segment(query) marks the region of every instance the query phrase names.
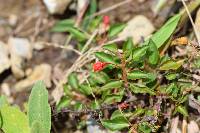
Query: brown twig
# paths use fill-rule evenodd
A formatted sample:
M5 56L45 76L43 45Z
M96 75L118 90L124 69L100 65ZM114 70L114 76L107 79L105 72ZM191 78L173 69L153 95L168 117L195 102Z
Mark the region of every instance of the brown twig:
M191 23L193 27L194 32L197 39L199 46L200 44L200 37L198 33L197 29L192 18L188 8L184 0L181 0L183 5L184 5L184 7L187 13Z

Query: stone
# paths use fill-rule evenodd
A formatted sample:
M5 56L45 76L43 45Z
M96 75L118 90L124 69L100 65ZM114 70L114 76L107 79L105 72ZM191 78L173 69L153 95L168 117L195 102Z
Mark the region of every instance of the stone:
M51 87L51 73L52 69L50 65L48 64L41 64L37 66L33 69L33 71L28 77L24 79L19 81L19 82L15 84L14 89L15 87L16 91L22 91L22 90L31 86L37 81L39 80L43 80L48 88Z
M10 60L8 56L9 56L9 53L7 45L0 41L0 74L4 71L9 68L11 64Z
M49 13L54 14L62 14L65 10L71 1L72 0L43 0L43 1L47 8L49 12Z
M153 33L155 29L153 25L149 19L142 15L138 15L136 16L128 22L126 27L124 29L119 35L119 38L121 38L125 39L129 37L132 37L133 38L133 42L135 43L139 43L140 42L142 38L146 38L152 34L150 33Z
M28 39L24 38L18 38L10 37L8 41L10 54L11 58L11 69L13 73L16 78L21 78L25 76L25 75L23 68L23 64L26 59L31 59L32 55L32 46Z
M198 124L194 121L190 121L190 123L188 125L188 133L199 133L200 130L199 129Z

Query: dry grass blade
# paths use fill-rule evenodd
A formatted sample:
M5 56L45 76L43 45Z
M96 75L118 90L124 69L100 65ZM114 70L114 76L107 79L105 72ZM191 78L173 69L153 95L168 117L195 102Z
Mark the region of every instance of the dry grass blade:
M184 0L181 0L187 13L193 27L195 35L197 39L199 46L200 44L200 35L199 37L198 32L193 20L187 6Z

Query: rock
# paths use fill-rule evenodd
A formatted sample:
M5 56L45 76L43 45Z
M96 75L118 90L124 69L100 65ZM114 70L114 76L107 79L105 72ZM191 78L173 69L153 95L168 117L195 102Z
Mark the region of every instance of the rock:
M9 57L8 59L9 51L8 53L8 48L4 43L0 41L0 74L5 70L9 68L11 63L10 62Z
M2 93L8 97L11 96L10 88L8 83L2 83L1 87Z
M48 9L48 11L52 14L62 14L65 10L67 6L68 6L71 1L72 0L43 0L44 3Z
M33 45L33 49L36 50L43 50L45 48L45 44L42 42L35 42Z
M133 42L135 43L139 43L140 42L142 37L146 38L147 37L152 33L155 29L153 25L145 16L141 15L138 15L136 16L128 22L127 26L124 29L119 35L120 38L124 38L124 39L128 37L132 37L133 38Z
M17 15L11 14L10 16L9 14L9 18L8 21L11 26L15 26L17 23L18 18Z
M22 38L18 38L10 37L8 41L9 47L11 58L11 69L13 73L16 78L20 78L24 77L25 73L24 75L23 65L22 64L24 63L25 59L30 59L32 56L32 46L30 42L29 43L28 39Z
M55 33L53 34L52 34L51 38L51 42L54 43L64 45L64 44L66 40L66 35L65 35L61 33Z
M84 7L88 2L88 0L78 0L77 3L77 12L80 13L82 12L82 10Z
M36 81L41 80L43 80L45 83L47 87L51 87L51 73L52 69L50 65L48 64L42 64L37 66L36 66L33 71L27 78L22 80L15 84L14 89L15 87L16 91L20 91L33 85Z
M188 133L199 133L199 129L198 124L194 121L190 121L190 123L188 125Z

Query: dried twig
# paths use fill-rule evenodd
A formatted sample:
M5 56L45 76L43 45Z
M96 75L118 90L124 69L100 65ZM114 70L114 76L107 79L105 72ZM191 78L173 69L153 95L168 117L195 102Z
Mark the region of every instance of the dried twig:
M187 13L189 18L194 30L195 35L197 39L199 46L200 44L200 35L199 37L198 32L193 20L190 13L188 8L184 0L181 0Z
M64 50L69 50L73 51L79 55L81 55L81 53L77 50L75 49L71 46L63 46L55 43L41 42L41 43L46 45L49 46L57 48L66 49Z

